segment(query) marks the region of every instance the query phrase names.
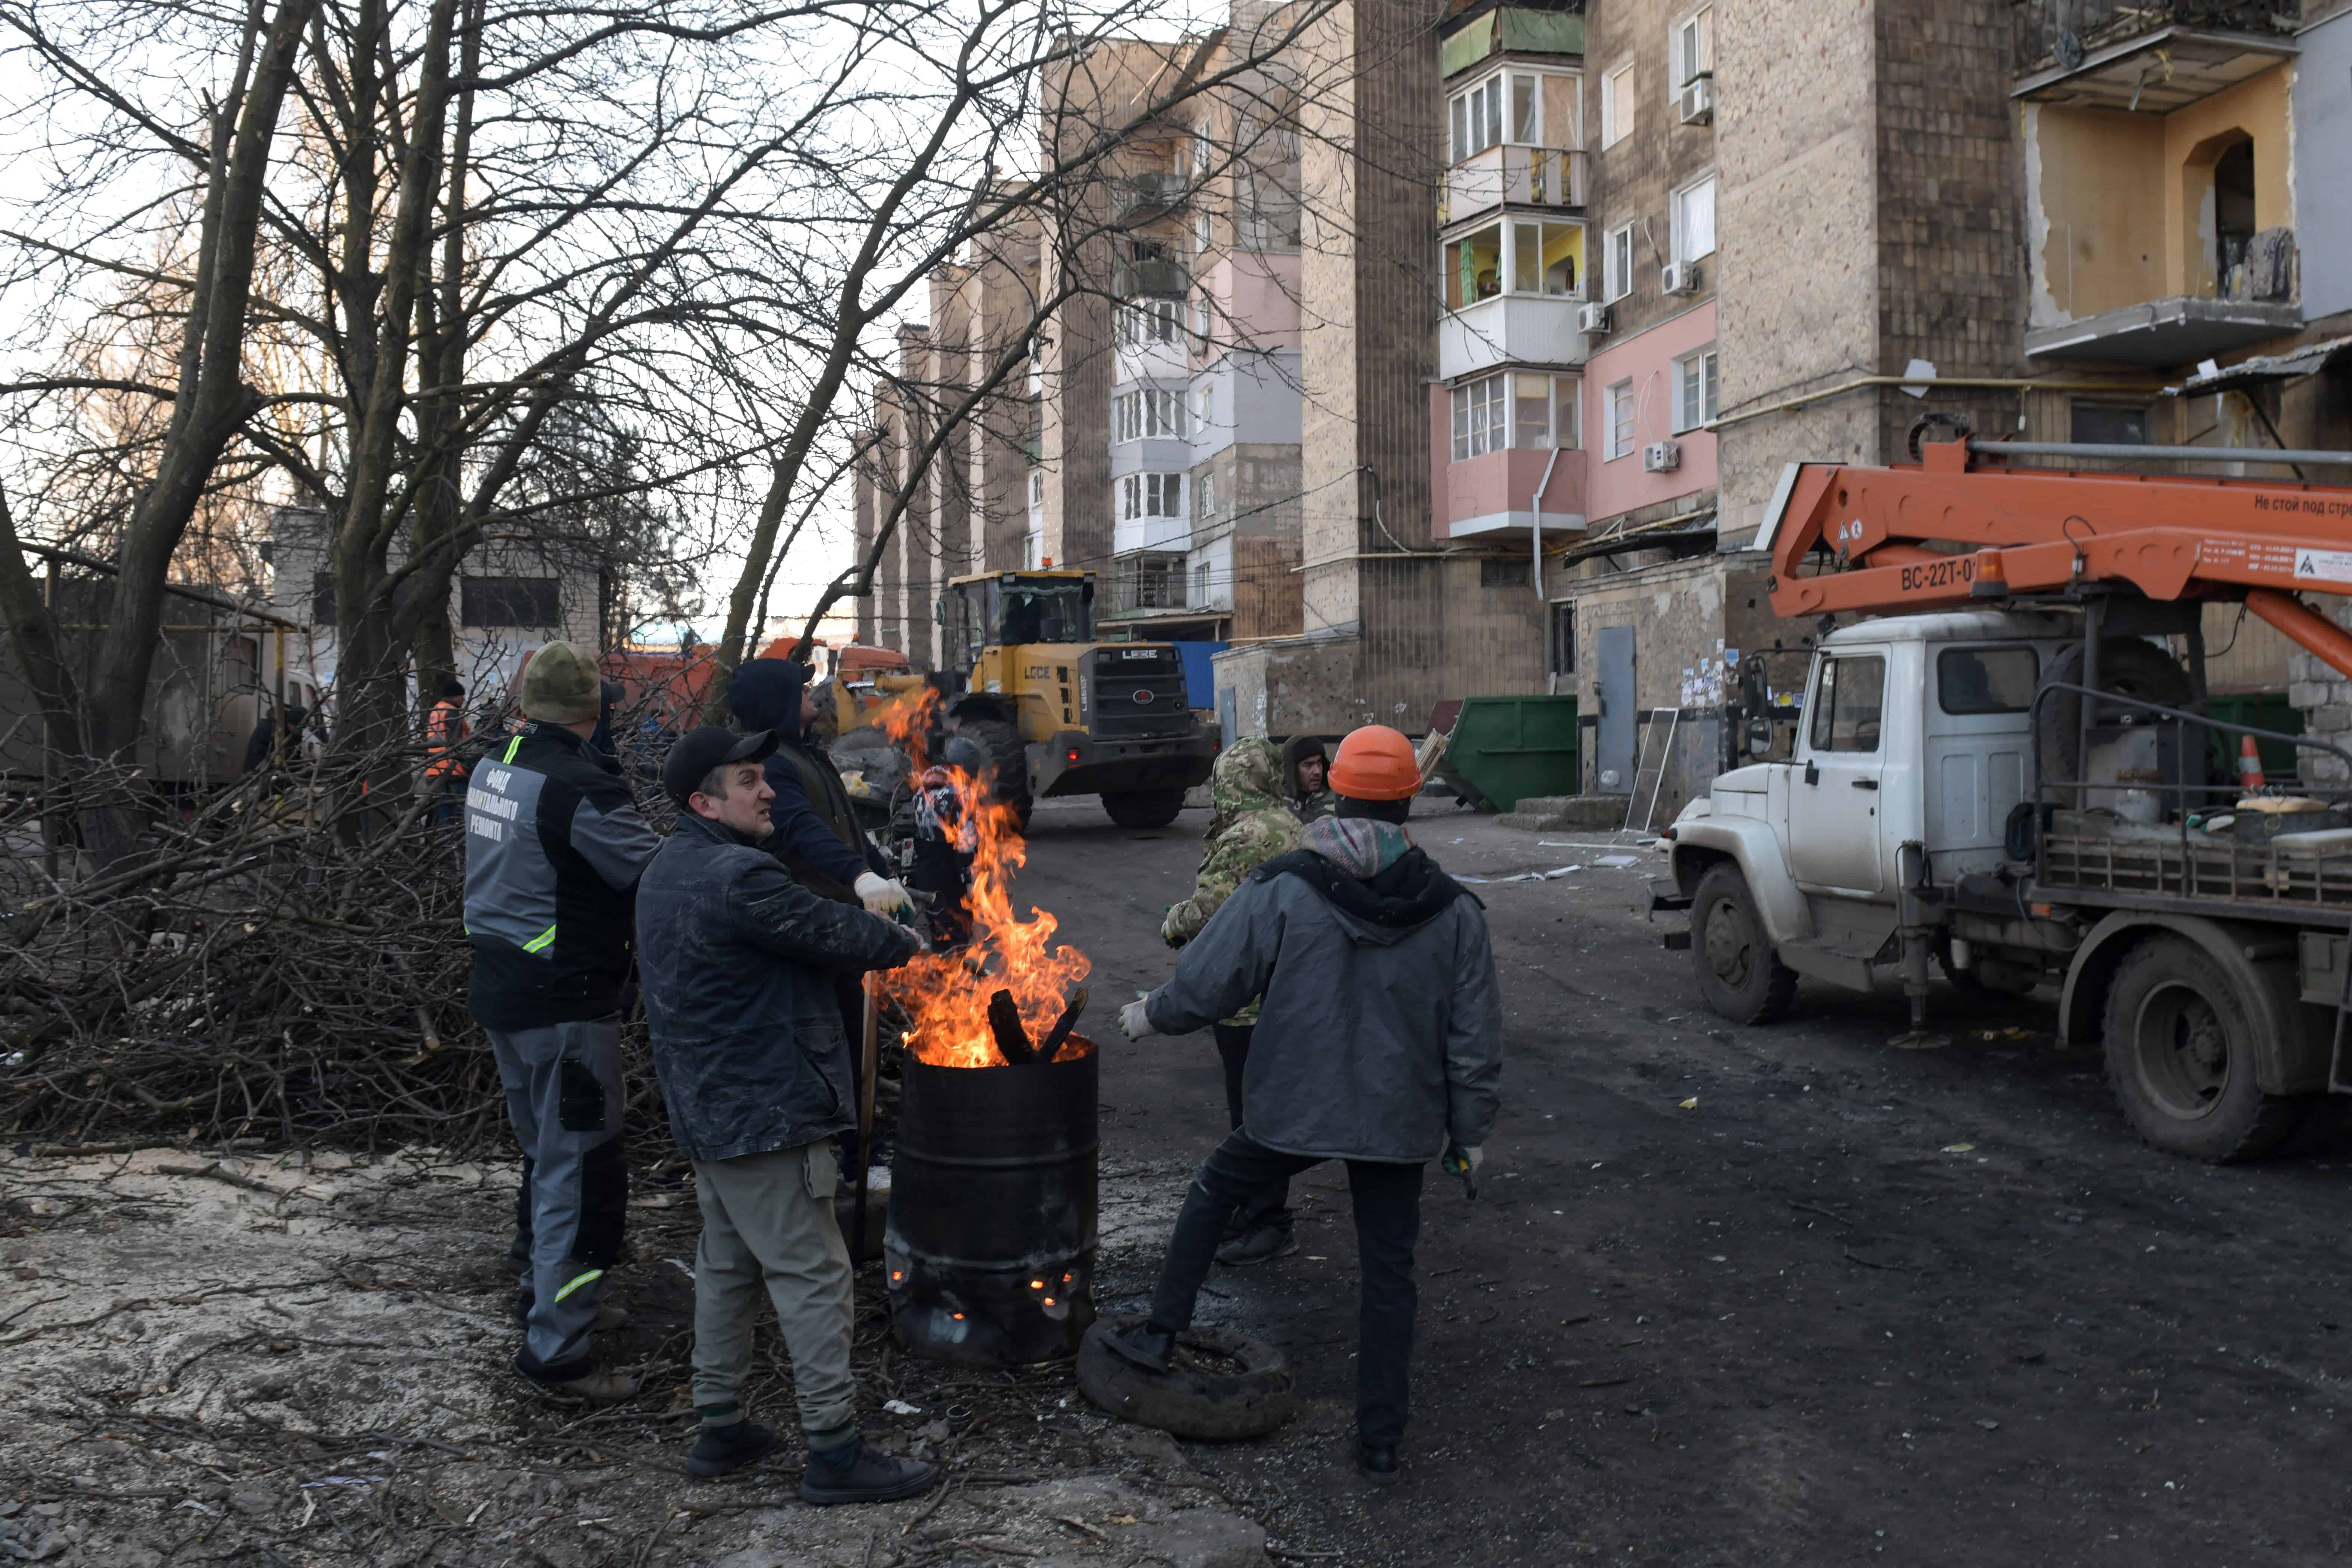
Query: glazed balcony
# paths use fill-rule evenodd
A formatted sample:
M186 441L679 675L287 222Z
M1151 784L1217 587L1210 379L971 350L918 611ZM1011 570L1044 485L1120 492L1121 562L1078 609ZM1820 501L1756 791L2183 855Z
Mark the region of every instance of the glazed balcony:
M1438 221L1443 226L1472 218L1506 205L1558 209L1581 209L1586 204L1588 154L1583 150L1506 143L1490 147L1447 169L1439 200Z

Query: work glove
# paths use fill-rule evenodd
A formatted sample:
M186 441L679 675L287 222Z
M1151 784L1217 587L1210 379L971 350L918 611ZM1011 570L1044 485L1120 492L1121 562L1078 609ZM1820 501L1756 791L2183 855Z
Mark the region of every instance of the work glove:
M1130 1040L1139 1040L1157 1032L1148 1017L1146 998L1139 997L1121 1009L1118 1021L1121 1028Z
M1476 1172L1483 1162L1483 1146L1454 1144L1449 1145L1442 1160L1442 1166L1448 1173L1456 1177L1463 1184L1466 1197L1475 1200L1477 1195Z
M878 915L891 916L902 910L911 910L911 901L904 887L897 881L885 879L870 871L860 873L852 888L866 910Z

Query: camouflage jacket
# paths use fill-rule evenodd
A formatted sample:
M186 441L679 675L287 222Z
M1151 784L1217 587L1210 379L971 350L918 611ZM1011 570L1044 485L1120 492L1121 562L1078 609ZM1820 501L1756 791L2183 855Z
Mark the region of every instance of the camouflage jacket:
M1286 799L1286 804L1300 824L1310 823L1319 818L1333 816L1336 813L1336 795L1331 790L1324 789L1304 798Z
M1197 935L1253 868L1266 860L1297 847L1300 825L1282 803L1279 754L1269 742L1253 738L1237 742L1219 758L1210 781L1213 816L1192 896L1168 909L1161 929L1163 942L1180 948ZM1223 1022L1237 1025L1254 1024L1258 1011L1255 1003Z

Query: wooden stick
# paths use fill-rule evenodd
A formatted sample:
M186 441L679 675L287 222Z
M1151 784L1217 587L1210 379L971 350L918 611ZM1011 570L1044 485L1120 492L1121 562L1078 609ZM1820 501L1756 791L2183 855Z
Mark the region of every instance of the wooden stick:
M1016 1004L1008 990L999 989L991 995L986 1015L999 1049L1009 1065L1023 1065L1035 1058L1035 1047L1028 1037L1020 1018Z
M1087 1004L1089 994L1087 987L1081 986L1074 992L1061 1015L1038 1047L1037 1060L1042 1063L1052 1063Z
M869 1173L872 1160L877 1074L878 1068L879 995L877 976L870 971L862 977L863 1015L857 1155L854 1219L856 1236L850 1247L853 1261L865 1261L866 1252Z

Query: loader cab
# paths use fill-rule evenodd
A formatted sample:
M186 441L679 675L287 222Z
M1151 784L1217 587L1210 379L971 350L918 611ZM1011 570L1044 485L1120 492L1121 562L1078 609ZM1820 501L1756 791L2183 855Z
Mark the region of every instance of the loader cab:
M970 673L986 648L1045 644L1083 644L1094 640L1095 574L1045 571L979 574L952 580L936 607L943 655L956 671Z

